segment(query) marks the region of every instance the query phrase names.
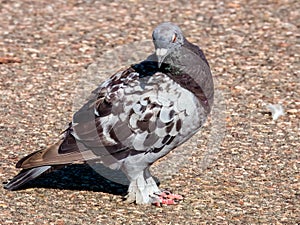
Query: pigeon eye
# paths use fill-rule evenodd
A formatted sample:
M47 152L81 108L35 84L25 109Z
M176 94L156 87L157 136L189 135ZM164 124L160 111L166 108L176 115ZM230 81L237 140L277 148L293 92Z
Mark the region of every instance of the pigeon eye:
M172 43L174 43L176 41L177 37L178 36L174 33L172 37Z

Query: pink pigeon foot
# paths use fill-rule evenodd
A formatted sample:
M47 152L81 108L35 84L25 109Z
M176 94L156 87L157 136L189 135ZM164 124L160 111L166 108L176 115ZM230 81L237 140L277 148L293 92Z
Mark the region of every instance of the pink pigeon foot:
M178 201L183 200L183 196L176 194L174 194L169 191L163 191L159 194L158 195L158 200L153 203L155 206L170 205L174 205L178 203Z

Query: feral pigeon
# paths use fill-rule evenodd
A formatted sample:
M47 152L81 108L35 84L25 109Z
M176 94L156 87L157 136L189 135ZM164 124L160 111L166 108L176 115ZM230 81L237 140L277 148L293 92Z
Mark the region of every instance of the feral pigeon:
M15 165L23 170L4 187L10 190L16 190L29 181L44 173L58 169L66 165L80 162L99 161L109 168L122 170L130 181L126 198L127 202L135 202L139 204L175 204L182 196L160 190L150 173L149 168L153 163L190 138L201 128L212 108L214 91L210 67L201 49L187 40L178 26L166 21L155 28L152 35L155 51L147 59L124 70L118 71L93 91L90 100L74 114L72 121L64 132L62 139L55 144L46 149L34 152L23 158Z

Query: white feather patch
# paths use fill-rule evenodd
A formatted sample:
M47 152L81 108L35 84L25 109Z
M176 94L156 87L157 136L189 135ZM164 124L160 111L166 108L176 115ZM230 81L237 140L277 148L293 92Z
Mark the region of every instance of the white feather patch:
M165 137L167 135L166 130L166 128L157 128L156 127L155 134L160 137Z
M137 127L137 121L139 120L139 116L137 114L133 114L133 116L132 114L129 121L129 125L134 129L138 128Z
M135 113L139 115L141 115L142 114L141 109L142 108L141 104L135 103L137 104L134 104L132 108Z
M272 116L273 120L277 120L279 117L284 115L284 110L282 106L283 105L277 104L270 104L266 106L267 109L271 111Z
M144 144L146 137L149 134L146 132L142 132L144 133L140 133L136 135L133 141L133 145L132 143L134 149L137 150L144 150L145 148Z
M167 123L173 120L174 118L170 116L170 113L171 109L166 107L162 107L161 111L160 112L160 117L159 115L160 120L164 123Z
M188 116L196 112L196 102L194 96L191 92L185 90L181 95L178 100L176 105L180 111L185 110Z

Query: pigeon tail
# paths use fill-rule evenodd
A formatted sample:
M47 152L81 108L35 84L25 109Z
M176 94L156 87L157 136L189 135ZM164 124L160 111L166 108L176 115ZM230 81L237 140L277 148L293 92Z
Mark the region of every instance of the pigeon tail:
M4 185L4 188L8 190L16 190L30 181L34 179L47 172L52 171L52 166L40 166L42 167L38 167L30 169L24 169L8 183Z

